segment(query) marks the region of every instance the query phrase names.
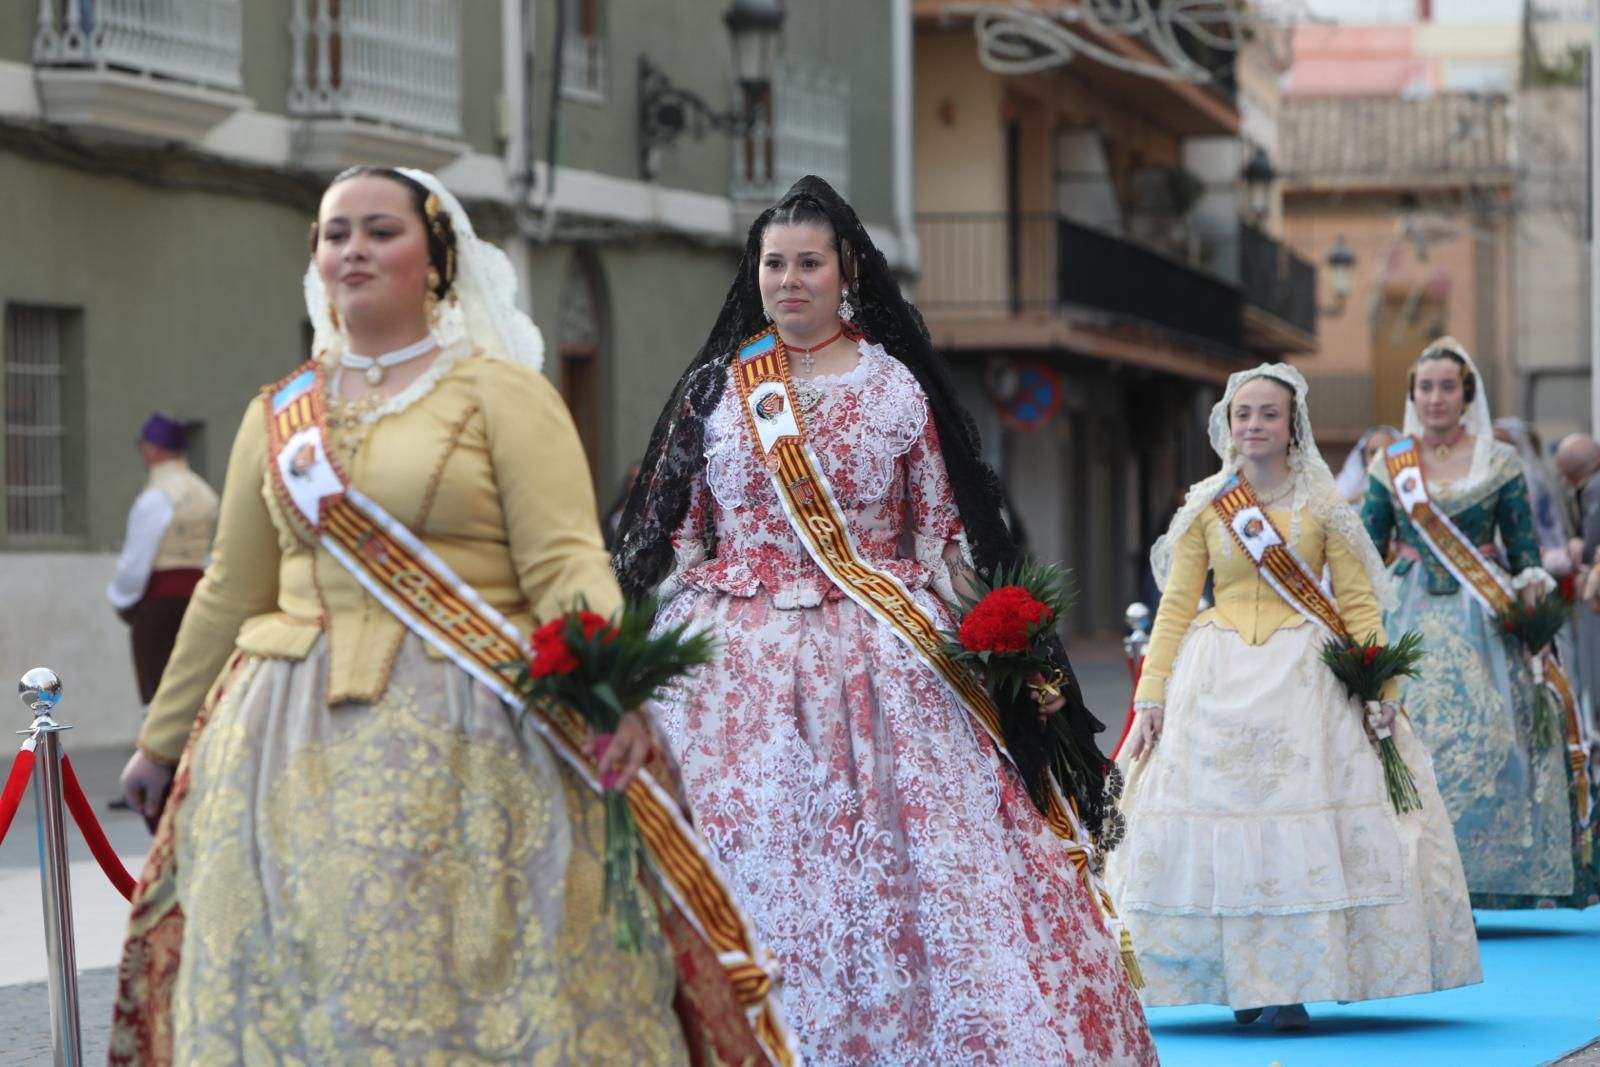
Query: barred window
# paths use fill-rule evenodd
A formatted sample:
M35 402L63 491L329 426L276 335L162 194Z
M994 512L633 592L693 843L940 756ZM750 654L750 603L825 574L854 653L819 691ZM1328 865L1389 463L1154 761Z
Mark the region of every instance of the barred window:
M777 63L764 111L744 144L738 148L738 164L731 195L741 199L767 200L781 194L797 180L811 173L824 179L844 197L849 198L850 91L849 78L842 73L795 60Z
M3 376L0 380L0 395L3 399L4 527L7 538L57 537L81 532L81 509L73 496L75 450L68 434L69 417L76 398L76 352L82 314L74 310L11 305L6 313Z
M563 5L564 26L561 62L561 86L563 97L594 103L604 103L607 97L607 61L602 21L602 0L560 0Z

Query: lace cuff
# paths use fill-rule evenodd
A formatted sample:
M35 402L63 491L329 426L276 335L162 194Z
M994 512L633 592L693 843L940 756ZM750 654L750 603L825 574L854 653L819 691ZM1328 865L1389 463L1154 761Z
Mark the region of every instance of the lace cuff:
M705 543L697 538L674 543L675 564L672 570L657 589L657 598L664 603L675 597L684 588L684 576L687 571L705 562L708 554Z
M947 545L954 543L959 547L961 564L969 569L975 566L965 534L961 531L952 539L925 536L920 534L914 535L914 549L917 561L930 571L930 586L941 599L955 610L960 611L962 606L954 588L955 575L944 554Z
M1512 579L1512 586L1515 591L1520 592L1524 589L1537 583L1540 587L1541 594L1548 593L1557 587L1557 582L1543 567L1535 566L1524 569Z
M1133 709L1136 714L1149 711L1155 710L1164 712L1164 703L1157 701L1144 700L1134 701Z

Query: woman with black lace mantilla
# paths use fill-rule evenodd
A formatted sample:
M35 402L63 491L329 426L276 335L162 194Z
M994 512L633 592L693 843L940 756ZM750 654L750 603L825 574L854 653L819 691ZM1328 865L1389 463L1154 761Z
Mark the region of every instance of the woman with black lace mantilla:
M942 670L915 635L954 627L958 587L1018 555L1002 520L1000 491L921 322L852 209L821 179L806 178L756 220L719 318L661 415L625 515L615 563L626 595L662 597L658 627L693 622L724 643L713 665L661 696L658 720L715 857L784 967L784 1005L809 1064L1155 1063L1154 1048L1121 958L1114 920L1103 914L1090 837L1103 815L1104 770L1076 681L1043 709L1024 693L986 724L978 709L988 701ZM1049 778L1042 712L1069 717L1082 773L1060 784L1077 802L1087 828L1065 807Z
M500 672L526 653L516 636L576 605L611 612L621 599L603 550L583 452L561 399L540 371L541 335L515 304L515 272L503 253L475 236L465 211L434 176L417 171L359 168L336 177L322 198L305 285L315 359L249 402L230 456L216 546L123 779L130 804L161 820L135 900L121 969L111 1053L112 1064L686 1064L702 1036L729 1062L794 1062L774 1009L767 1011L763 952L748 944L737 992L724 976L728 946L708 947L670 906L636 952L621 951L601 903L604 807L595 783L611 771L630 781L655 747L645 719L630 714L600 760L548 728L541 708L521 713ZM735 934L749 929L732 907L718 909Z

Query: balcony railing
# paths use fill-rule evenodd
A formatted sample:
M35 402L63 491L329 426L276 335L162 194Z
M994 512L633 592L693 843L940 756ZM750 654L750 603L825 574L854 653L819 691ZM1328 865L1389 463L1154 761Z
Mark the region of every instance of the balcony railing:
M1238 288L1217 276L1126 237L1049 214L956 213L918 215L921 268L917 290L919 305L930 314L988 314L1055 313L1074 306L1151 324L1222 346L1239 349L1243 341L1242 297Z
M1242 286L1247 301L1308 334L1316 333L1316 267L1254 226L1242 223L1240 235Z
M37 66L116 69L231 91L240 90L241 0L39 0L33 59Z
M461 0L293 0L291 82L288 103L290 113L308 117L356 118L454 138L461 133Z

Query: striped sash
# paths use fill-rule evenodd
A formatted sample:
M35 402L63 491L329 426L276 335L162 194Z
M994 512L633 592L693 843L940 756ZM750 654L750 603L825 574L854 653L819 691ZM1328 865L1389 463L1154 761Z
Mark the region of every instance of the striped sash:
M1332 640L1347 642L1351 636L1329 593L1311 569L1274 526L1249 483L1235 474L1222 488L1213 501L1213 506L1236 542L1251 560L1262 577L1291 607L1319 628Z
M274 491L283 505L373 597L425 641L514 708L524 705L512 682L515 664L527 660L527 645L521 634L409 529L352 486L326 447L326 390L322 371L311 362L265 394L269 463ZM757 941L753 927L712 865L708 848L666 788L642 771L625 793L651 862L667 895L717 959L766 1061L784 1067L801 1062L778 1006L776 960ZM528 705L526 720L596 794L604 793L594 759L583 750L589 733L581 718L567 708Z
M1397 499L1421 538L1433 554L1492 616L1502 615L1511 607L1515 598L1512 588L1484 558L1477 548L1442 510L1432 505L1421 466L1415 438L1406 437L1386 448L1385 459Z

